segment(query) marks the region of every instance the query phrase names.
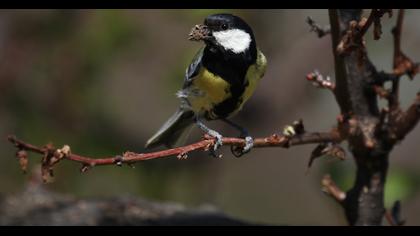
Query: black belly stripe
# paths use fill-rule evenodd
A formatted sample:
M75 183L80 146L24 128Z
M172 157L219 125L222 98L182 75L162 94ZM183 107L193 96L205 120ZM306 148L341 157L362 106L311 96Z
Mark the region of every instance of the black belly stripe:
M229 92L231 96L227 99L220 103L215 105L213 109L206 114L206 119L212 119L225 118L237 110L242 103L242 96L249 83L245 78L249 67L256 61L256 50L255 43L253 43L249 50L244 53L239 54L235 54L231 52L226 52L221 53L220 51L212 52L207 47L205 48L202 60L203 66L209 71L226 81L230 84Z
M238 107L242 104L242 100L243 100L242 96L246 88L249 84L247 80L245 84L244 84L232 86L230 87L230 91L231 97L225 100L221 103L215 106L212 112L219 118L225 118L238 109Z

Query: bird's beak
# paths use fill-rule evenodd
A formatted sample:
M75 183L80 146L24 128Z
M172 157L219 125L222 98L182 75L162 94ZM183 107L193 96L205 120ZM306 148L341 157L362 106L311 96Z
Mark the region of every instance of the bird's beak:
M188 39L192 41L199 41L203 40L206 41L212 38L212 35L210 30L206 25L200 24L199 25L195 25L192 29L189 35Z

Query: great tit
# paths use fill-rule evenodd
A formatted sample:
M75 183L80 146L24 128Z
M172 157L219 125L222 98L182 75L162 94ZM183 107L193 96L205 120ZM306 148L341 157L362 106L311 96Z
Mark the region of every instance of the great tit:
M206 133L216 139L213 152L222 145L222 135L206 126L202 120L222 120L239 130L246 143L242 150L243 154L247 152L253 147L253 140L246 130L228 119L237 113L254 92L258 83L265 73L267 61L263 53L258 49L252 29L244 20L231 14L214 14L205 18L204 24L196 25L191 31L189 39L195 41L204 41L205 46L200 49L186 70L183 87L176 95L181 100L179 109L169 119L146 143L146 149L162 145L169 147L179 146L184 144L194 124Z

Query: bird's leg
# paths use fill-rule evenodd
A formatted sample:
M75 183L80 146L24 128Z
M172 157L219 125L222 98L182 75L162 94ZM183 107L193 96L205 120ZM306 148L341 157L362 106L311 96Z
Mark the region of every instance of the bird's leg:
M207 134L215 138L216 140L212 150L211 149L211 154L216 157L218 157L218 155L216 155L215 151L223 145L223 141L222 140L223 136L219 133L218 132L207 127L200 119L201 118L196 117L195 120L195 122L201 130L202 130Z
M222 120L233 127L240 131L240 137L245 139L246 143L241 152L242 152L239 156L249 152L252 148L254 144L253 139L249 134L248 130L247 130L241 126L233 122L226 118L223 118Z

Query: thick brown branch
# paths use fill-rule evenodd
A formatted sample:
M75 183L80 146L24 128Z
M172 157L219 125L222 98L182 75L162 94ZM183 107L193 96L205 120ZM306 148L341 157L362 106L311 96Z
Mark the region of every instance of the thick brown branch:
M345 10L330 10L330 17L332 29L333 48L335 62L336 80L336 86L335 95L343 116L350 116L341 123L343 127L348 126L347 141L349 142L350 150L356 162L357 168L356 180L352 188L346 192L343 204L348 222L352 225L380 225L384 212L383 196L387 166L388 153L391 147L384 142L377 134L381 114L377 100L377 95L372 87L377 81L378 73L375 67L368 57L363 36L373 23L377 13L373 11L368 19L361 19L362 11L358 9L347 9Z
M92 158L83 156L68 152L58 157L53 155L57 153L62 153L62 149L58 149L50 145L39 147L25 142L18 139L14 136L8 136L8 140L16 146L19 151L28 151L40 154L45 157L49 156L46 161L49 168L56 164L61 159L65 159L83 164L82 171L85 171L92 167L102 165L113 165L132 164L136 162L172 156L178 156L178 158L186 158L188 153L199 150L206 151L214 145L214 139L205 135L204 140L188 145L176 148L160 151L148 153L142 153L126 152L121 156L98 158ZM317 133L305 133L290 137L275 134L268 137L254 139L254 148L271 147L281 147L286 148L292 146L314 143L331 142L340 142L341 138L338 132L334 128L331 132ZM245 140L240 138L224 137L223 142L224 146L237 146L241 147L245 145Z

